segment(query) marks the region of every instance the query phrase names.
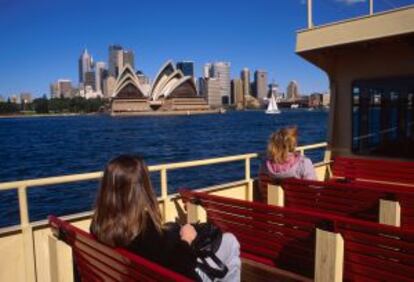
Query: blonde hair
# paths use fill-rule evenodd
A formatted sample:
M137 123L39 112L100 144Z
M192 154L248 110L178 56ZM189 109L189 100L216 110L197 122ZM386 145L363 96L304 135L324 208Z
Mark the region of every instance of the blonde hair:
M287 128L283 128L271 134L268 144L267 149L267 155L268 159L273 161L277 163L282 163L286 162L288 158L288 154L294 152L296 148L297 144L297 127L289 127Z

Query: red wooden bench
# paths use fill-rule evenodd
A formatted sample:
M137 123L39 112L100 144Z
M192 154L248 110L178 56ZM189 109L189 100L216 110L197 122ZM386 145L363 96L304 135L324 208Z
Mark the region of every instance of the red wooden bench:
M72 249L73 256L77 271L82 281L193 281L182 275L174 272L166 268L120 248L113 249L95 240L93 236L86 232L54 216L49 216L49 222L54 236L68 244Z
M401 207L401 225L407 227L414 227L414 189L407 187L396 185L365 182L349 183L342 183L326 182L296 179L283 179L282 186L284 193L284 206L289 207L309 209L314 209L331 213L344 215L366 220L377 222L379 221L379 207L380 199L387 200L391 200L399 202Z
M312 211L277 207L260 203L250 202L185 190L180 192L184 200L196 205L200 205L206 210L208 221L213 222L225 231L234 233L241 244L241 256L269 266L283 268L312 278L314 269L315 239L315 231L318 226L326 226L323 228L341 234L344 239L344 270L343 277L345 281L414 281L414 229L405 229L340 216Z
M314 269L315 227L321 222L320 218L309 216L304 216L293 209L286 209L211 195L204 193L191 192L187 190L181 190L180 193L184 201L189 201L201 205L207 212L208 220L215 223L225 232L232 232L238 239L241 246L241 257L255 262L274 267L288 271L292 271L303 276L302 281L313 277Z
M347 157L335 157L332 166L333 179L342 179L346 181L366 181L389 182L402 185L414 186L414 162L377 159L353 158Z

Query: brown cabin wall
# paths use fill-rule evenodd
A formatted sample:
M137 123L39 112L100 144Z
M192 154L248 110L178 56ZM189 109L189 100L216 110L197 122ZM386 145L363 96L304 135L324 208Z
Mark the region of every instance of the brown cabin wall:
M409 76L414 76L414 53L412 52L414 45L414 35L399 38L378 40L367 43L357 43L347 46L343 46L333 47L329 49L317 50L301 55L325 71L329 77L331 93L331 105L328 129L328 142L333 155L352 155L351 151L352 139L352 98L351 94L353 81L364 79L375 79L388 77Z

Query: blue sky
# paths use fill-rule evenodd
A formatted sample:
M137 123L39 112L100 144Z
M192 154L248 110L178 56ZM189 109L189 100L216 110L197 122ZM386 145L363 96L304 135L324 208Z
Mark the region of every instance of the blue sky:
M128 1L48 0L0 0L0 94L4 97L23 91L31 91L36 97L49 92L49 84L59 78L68 78L78 83L77 62L82 49L86 47L96 60L108 61L108 44L116 43L135 50L136 66L152 78L166 59L195 61L196 75L201 74L202 67L206 62L223 60L232 62L232 77L238 76L241 69L245 67L252 69L266 69L269 73L269 80L274 79L284 91L289 81L294 80L299 82L301 92L324 91L328 88L328 82L325 74L295 54L295 31L306 26L306 0L220 0L198 1L191 0L169 1ZM368 10L368 0L314 0L314 22L318 24L365 14ZM414 0L375 0L377 11L403 5L414 4Z

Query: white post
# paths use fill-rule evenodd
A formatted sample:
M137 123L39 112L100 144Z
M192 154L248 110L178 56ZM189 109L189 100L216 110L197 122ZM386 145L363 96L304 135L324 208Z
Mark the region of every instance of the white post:
M369 5L370 15L373 15L374 13L374 0L370 0Z
M308 28L312 28L313 27L312 10L312 0L307 0L307 4L308 16Z

